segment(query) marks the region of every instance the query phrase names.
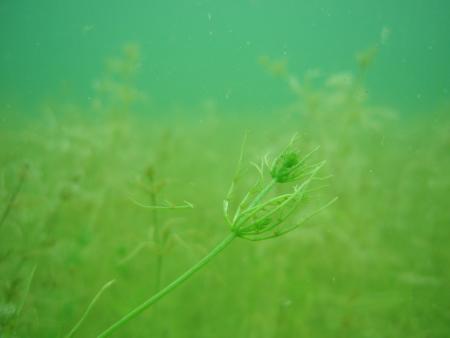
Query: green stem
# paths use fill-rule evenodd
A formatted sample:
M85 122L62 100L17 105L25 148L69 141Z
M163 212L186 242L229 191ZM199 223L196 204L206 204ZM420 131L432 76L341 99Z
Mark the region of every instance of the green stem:
M154 293L159 292L161 288L161 284L163 263L163 248L164 246L161 239L161 232L160 225L158 219L158 209L151 209L152 213L154 232L154 240L156 244L156 254L155 271L154 269L155 274ZM158 205L156 193L154 176L151 176L151 201L152 205ZM158 312L155 304L154 314L155 322L158 322L159 320ZM158 335L160 335L158 331Z
M152 220L154 228L154 240L156 244L157 248L156 256L155 273L155 292L158 292L160 290L162 270L163 260L162 254L162 250L163 244L161 240L161 232L160 225L158 221L158 217L157 210L153 208L152 213ZM157 200L156 193L154 176L150 176L151 190L151 203L156 206L158 201Z
M18 184L16 185L15 189L10 196L2 215L0 219L0 229L7 218L15 202L17 197L21 190L26 177L26 166L25 168L21 174L20 177Z
M272 179L259 193L249 205L245 210L246 211L247 211L253 208L258 205L260 201L264 198L264 196L268 194L275 184L277 183L275 179ZM239 233L239 230L242 230L241 225L247 221L253 214L253 212L243 218L232 228L235 232ZM239 215L235 216L235 220L239 217L237 216Z
M112 280L108 282L98 291L98 292L88 306L81 318L67 335L66 338L70 338L73 337L76 332L77 332L81 325L87 317L91 310L105 290L111 286L115 281L116 280Z
M267 185L255 198L251 203L248 208L249 209L257 205L264 196L271 190L273 186L277 183L275 179L272 179Z
M183 274L143 303L131 311L99 335L98 338L107 337L119 328L141 313L173 290L178 286L188 279L196 272L202 268L213 258L217 255L229 245L236 237L236 233L231 233L202 259Z

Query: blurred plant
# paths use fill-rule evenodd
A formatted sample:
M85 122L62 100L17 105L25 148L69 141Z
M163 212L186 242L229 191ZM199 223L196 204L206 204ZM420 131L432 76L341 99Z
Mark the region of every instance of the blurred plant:
M38 265L34 265L26 281L26 283L23 292L22 299L18 307L14 309L14 315L12 316L10 325L11 327L11 331L14 332L17 326L17 323L22 312L28 297L33 279Z
M134 104L144 101L146 98L145 94L138 89L136 83L136 77L142 65L142 59L139 45L135 43L129 43L122 48L122 53L120 56L108 59L106 63L105 71L102 77L95 81L93 87L97 94L93 101L93 107L95 111L112 116L114 118L123 118L129 115Z
M355 58L357 67L354 72L339 72L326 77L317 69L308 70L301 78L289 71L286 58L277 59L266 56L259 57L259 62L268 73L286 82L289 88L300 100L290 109L307 116L310 123L322 123L333 120L333 128L338 130L342 135L351 123L370 128L378 128L378 124L374 117L376 115L388 115L392 113L384 108L366 106L369 91L364 87L368 71L372 65L382 45L386 43L391 31L385 27L381 32L379 39L375 44L364 50L357 53Z
M2 232L0 246L0 274L3 278L0 278L0 333L15 335L18 321L24 307L29 291L36 267L33 268L30 277L25 277L23 269L27 264L27 248L17 244L16 238L11 234L20 227L11 226L7 221L14 209L17 208L17 201L29 174L30 166L27 162L21 165L17 177L17 182L12 186L12 191L8 193L4 185L5 195L5 199L4 208L0 216L0 232ZM10 264L13 260L19 263L19 267ZM24 289L25 290L21 291L22 286L25 282ZM21 215L19 211L19 220ZM16 221L11 223L15 225ZM9 225L4 228L3 225Z
M334 200L310 214L288 225L286 222L303 203L310 191L309 186L315 179L321 179L316 175L326 162L311 164L305 162L311 153L302 157L294 144L297 139L293 138L287 147L271 162L266 155L260 165L254 165L259 175L257 183L251 188L238 205L233 217L229 216L229 205L234 193L236 183L242 175L241 167L243 156L243 146L239 160L238 168L224 203L224 216L230 228L230 234L196 264L160 291L130 312L99 335L98 337L104 337L108 336L172 291L192 276L196 272L200 270L212 259L229 245L234 239L239 238L250 240L264 240L277 237L296 229L309 217L331 204ZM277 194L273 197L268 197L274 187L288 183L293 185L291 192ZM270 173L270 180L264 184L264 173L266 166Z
M118 263L123 264L127 262L135 256L146 247L150 248L156 253L155 276L155 291L159 290L161 285L163 264L163 255L170 237L170 230L162 227L162 221L159 219L158 210L168 210L194 208L190 202L186 201L178 205L166 200L160 204L158 196L166 184L165 180L156 180L156 171L154 165L149 165L146 170L143 178L138 183L139 185L150 198L150 205L146 205L139 202L132 198L129 199L138 206L144 208L151 209L152 219L152 226L149 231L148 240L137 245L137 247L129 254Z
M20 252L27 250L20 248L10 248L5 252L1 252L0 257L1 277L0 290L0 333L4 334L8 337L13 337L17 336L17 329L22 325L28 324L26 319L22 321L22 316L30 291L31 286L37 266L36 263L31 269L29 273L27 252ZM15 260L19 265L19 267L10 266ZM7 244L2 242L2 250L3 244Z
M148 230L147 240L140 243L127 255L119 261L120 265L124 264L140 253L143 249L148 248L156 257L154 280L155 292L159 291L162 279L163 271L163 255L167 252L171 238L173 237L173 233L169 224L165 221L164 217L160 217L160 211L164 210L187 209L192 209L193 205L186 201L180 204L174 204L167 200L161 201L161 194L163 190L167 185L168 180L160 177L157 172L165 170L160 166L166 164L170 160L171 154L171 145L172 141L170 132L166 130L159 138L159 145L155 147L155 157L137 178L135 184L149 201L148 205L137 201L136 198L128 197L132 202L141 208L150 209L151 215L151 225ZM157 163L158 167L154 164Z
M72 329L65 337L68 338L73 337L76 332L77 332L88 315L97 301L98 301L102 294L111 286L115 283L115 280L111 280L104 285L102 287L97 293L89 304L87 308L81 318L75 325Z
M1 215L0 220L0 229L2 228L3 224L7 218L10 213L17 198L21 190L26 178L29 169L29 165L25 163L22 167L21 172L20 170L18 181L15 187L11 193L5 205L5 207Z

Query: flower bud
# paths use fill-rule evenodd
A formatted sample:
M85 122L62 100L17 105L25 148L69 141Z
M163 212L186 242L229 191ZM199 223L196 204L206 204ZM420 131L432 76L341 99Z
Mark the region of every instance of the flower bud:
M279 183L283 183L295 181L301 173L303 168L301 159L298 153L294 151L288 150L278 156L278 157L273 164L271 170L271 175L274 180Z

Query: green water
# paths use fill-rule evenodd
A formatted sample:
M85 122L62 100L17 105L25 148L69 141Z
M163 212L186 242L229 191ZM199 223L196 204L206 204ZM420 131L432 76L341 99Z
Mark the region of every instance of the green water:
M0 337L95 337L200 261L218 244L233 233L237 237L199 271L166 296L114 332L113 337L277 338L288 337L448 337L450 333L450 229L449 194L450 190L449 5L446 1L223 1L2 1L0 10ZM294 232L282 233L297 224ZM313 150L304 163L300 159Z
M447 75L450 71L447 59L450 51L448 18L449 4L443 0L387 1L323 1L311 2L289 1L276 2L266 1L131 1L125 5L122 1L40 1L38 5L25 1L4 1L0 4L1 17L0 36L2 44L2 59L0 64L2 97L7 101L11 99L40 101L43 96L51 96L60 91L84 101L90 96L91 83L98 74L103 60L116 53L118 48L129 41L141 45L143 56L139 81L157 105L168 106L175 104L195 105L205 99L213 99L224 108L237 110L241 108L256 109L273 108L291 99L283 86L264 75L256 61L262 55L288 59L290 70L299 74L313 68L327 74L354 69L354 54L378 42L383 28L390 32L368 79L374 100L388 103L404 110L422 111L442 100L448 100L450 81Z

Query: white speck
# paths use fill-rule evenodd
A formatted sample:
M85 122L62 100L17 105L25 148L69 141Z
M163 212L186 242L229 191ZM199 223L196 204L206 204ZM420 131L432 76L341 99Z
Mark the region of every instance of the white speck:
M212 17L211 13L208 13L207 16L208 17L208 21L211 21Z

